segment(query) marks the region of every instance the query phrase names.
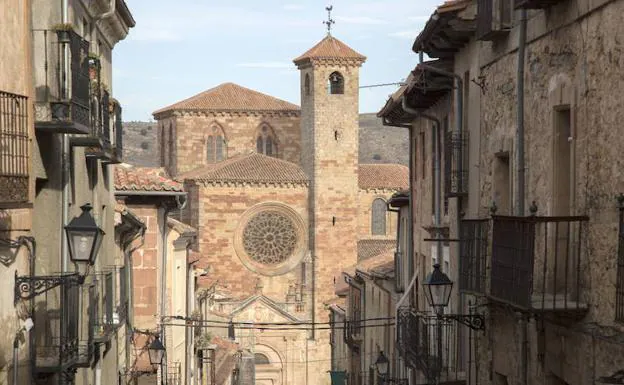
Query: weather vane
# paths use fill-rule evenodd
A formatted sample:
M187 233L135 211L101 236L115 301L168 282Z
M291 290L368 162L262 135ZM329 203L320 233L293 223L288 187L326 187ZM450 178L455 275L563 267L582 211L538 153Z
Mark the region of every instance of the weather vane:
M335 24L335 22L331 17L331 13L333 9L333 6L331 5L325 8L328 13L328 20L323 22L327 27L328 35L331 35L331 29L333 24Z

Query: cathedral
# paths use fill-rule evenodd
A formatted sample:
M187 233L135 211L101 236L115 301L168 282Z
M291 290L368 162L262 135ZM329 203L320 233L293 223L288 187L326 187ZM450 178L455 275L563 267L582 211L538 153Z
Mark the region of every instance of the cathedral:
M282 328L241 328L233 331L240 347L252 353L255 361L255 383L263 385L317 385L330 383L330 337L328 329L328 307L336 301L334 286L343 269L362 259L395 249L396 215L386 210L386 202L392 194L408 187L408 168L397 164L360 164L358 160L359 71L366 58L329 34L324 39L293 61L300 71L301 107L232 83L225 83L154 112L159 131L161 164L173 178L183 183L188 196L186 205L179 213L180 220L198 229L198 263L205 273L198 279L201 316L205 319L231 321L235 323L280 323Z

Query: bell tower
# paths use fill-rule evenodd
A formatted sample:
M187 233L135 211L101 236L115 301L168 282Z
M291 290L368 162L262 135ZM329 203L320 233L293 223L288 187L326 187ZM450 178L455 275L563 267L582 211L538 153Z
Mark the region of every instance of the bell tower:
M359 95L359 68L367 59L330 34L332 21L329 17L327 36L308 51L294 60L301 74L301 164L310 180L309 194L310 222L309 242L314 270L313 304L314 322L328 322L328 313L325 309L325 304L334 297L334 276L344 268L357 262L358 167ZM313 337L317 342L319 359L330 357L328 340L329 334L326 330L316 331ZM319 363L318 373L325 373L329 368L329 361Z

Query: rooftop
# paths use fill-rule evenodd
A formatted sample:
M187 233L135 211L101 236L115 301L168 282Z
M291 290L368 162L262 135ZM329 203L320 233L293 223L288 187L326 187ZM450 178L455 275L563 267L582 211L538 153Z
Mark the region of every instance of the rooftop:
M293 163L253 152L252 153L235 156L219 163L201 167L178 176L178 180L188 180L222 182L244 182L277 184L286 183L305 184L309 181L303 170L297 165Z
M157 118L164 113L172 111L207 111L258 112L290 112L299 113L300 107L291 103L233 83L224 83L193 96L158 110L153 113L154 117Z
M358 249L358 262L378 255L390 251L394 251L396 247L396 240L392 239L366 239L362 240L359 240L357 245Z
M116 192L132 191L141 192L184 192L182 184L168 178L163 168L139 167L135 167L124 163L114 166L114 185Z
M312 60L335 59L349 60L361 64L366 60L366 57L360 54L336 38L330 35L328 35L314 46L303 54L292 61L297 65L301 65Z
M373 189L377 188L384 189L399 189L403 190L409 188L409 170L406 166L395 164L359 164L359 170L358 183L360 189Z

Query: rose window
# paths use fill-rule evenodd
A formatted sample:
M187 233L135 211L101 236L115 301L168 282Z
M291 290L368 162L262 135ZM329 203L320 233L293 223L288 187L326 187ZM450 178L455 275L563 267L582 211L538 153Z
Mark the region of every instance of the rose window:
M276 265L282 263L292 256L298 245L297 228L291 219L287 216L280 212L271 210L258 213L249 220L244 228L242 235L242 241L244 249L251 259L262 264L269 265Z

